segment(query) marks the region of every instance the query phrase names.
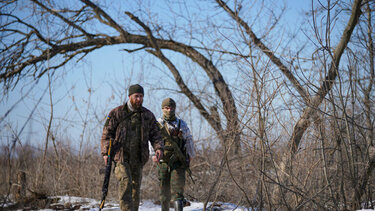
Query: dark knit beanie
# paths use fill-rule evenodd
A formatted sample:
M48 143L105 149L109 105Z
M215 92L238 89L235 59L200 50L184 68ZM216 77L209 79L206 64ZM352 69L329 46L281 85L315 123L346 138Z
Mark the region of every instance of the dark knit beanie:
M129 88L128 92L128 96L129 96L135 93L139 93L144 94L144 90L142 86L138 84L134 84L136 85L131 85Z
M167 98L163 100L162 103L161 107L163 108L167 106L176 108L176 104L174 100L171 98Z

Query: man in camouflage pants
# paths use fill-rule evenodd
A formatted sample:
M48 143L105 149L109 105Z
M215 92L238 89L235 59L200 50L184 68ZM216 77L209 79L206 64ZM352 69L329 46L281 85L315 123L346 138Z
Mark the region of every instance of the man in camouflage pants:
M160 198L162 207L162 211L169 211L171 198L173 200L175 211L182 211L183 207L185 179L185 173L192 159L195 155L194 146L191 133L185 121L176 117L175 113L176 105L175 100L168 98L162 101L162 105L163 117L158 119L159 125L163 139L164 145L164 153L163 158L158 165L159 169L160 189ZM182 164L180 159L176 159L177 151L178 150L183 153L184 160ZM158 162L157 158L154 156L152 161Z
M105 123L101 140L101 150L105 163L107 163L107 153L110 139L114 140L113 143L115 154L114 158L115 164L115 175L119 182L119 197L121 210L126 211L137 211L139 206L140 198L140 189L142 177L142 170L149 157L149 153L148 140L155 150L156 159L161 159L163 154L163 144L159 128L158 128L156 119L152 112L142 106L144 93L143 87L137 84L129 87L128 93L129 99L125 104L111 110Z

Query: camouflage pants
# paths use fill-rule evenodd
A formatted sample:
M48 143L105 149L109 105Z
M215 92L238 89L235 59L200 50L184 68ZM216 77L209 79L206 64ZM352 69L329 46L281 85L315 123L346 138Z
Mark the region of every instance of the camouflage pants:
M115 170L115 175L119 182L118 192L119 196L120 203L120 207L122 211L138 211L139 204L140 200L140 189L142 177L142 164L136 165L131 165L127 164L125 165L117 163Z
M183 200L184 198L183 193L184 195L185 177L185 169L180 167L175 169L170 169L167 164L168 163L160 163L159 168L160 191L160 199L162 207L162 211L169 211L170 203L170 201Z

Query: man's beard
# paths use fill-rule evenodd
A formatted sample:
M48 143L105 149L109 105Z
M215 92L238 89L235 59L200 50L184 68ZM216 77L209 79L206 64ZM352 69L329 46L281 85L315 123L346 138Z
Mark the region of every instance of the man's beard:
M142 102L138 102L138 103L134 101L131 100L130 102L131 102L133 108L136 109L140 109L142 106Z

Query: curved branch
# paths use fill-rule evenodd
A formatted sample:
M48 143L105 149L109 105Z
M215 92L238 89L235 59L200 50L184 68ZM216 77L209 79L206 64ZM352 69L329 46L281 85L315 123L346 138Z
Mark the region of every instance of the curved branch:
M84 49L90 47L95 46L99 46L101 47L106 45L123 43L121 37L111 37L107 38L100 38L68 44L55 46L51 48L46 49L38 56L34 55L30 55L28 60L18 63L12 64L8 66L2 67L3 73L0 74L0 81L5 82L3 81L9 80L13 77L20 74L26 67L34 65L40 62L45 61L54 57L59 54L62 55L71 52Z
M228 86L224 80L221 74L212 63L212 61L207 59L201 54L190 46L185 45L184 48L190 50L190 52L185 52L184 55L188 56L194 61L198 63L206 72L214 86L216 92L220 99L223 104L224 110L224 114L228 122L227 133L231 135L235 141L235 146L234 151L237 152L239 147L239 142L238 127L239 123L238 116L234 100ZM138 24L145 30L147 34L147 38L151 41L151 46L157 51L147 51L154 55L164 62L170 70L174 76L176 81L180 87L187 97L191 100L201 113L215 130L219 136L221 140L225 143L225 138L222 133L221 124L220 122L215 121L216 118L209 114L207 110L203 106L200 101L187 87L177 69L169 59L164 56L160 49L160 44L156 40L151 31L149 27L147 26L135 16L129 12L125 12L130 18ZM175 45L178 43L174 43Z
M169 69L170 70L182 92L190 99L199 111L201 114L209 123L218 134L222 131L221 123L216 121L215 120L204 107L197 96L195 96L185 83L176 67L175 66L161 51L149 27L145 25L142 21L140 21L138 17L134 16L133 14L129 12L125 12L130 18L138 24L146 31L148 39L151 41L151 44L154 49L157 49L154 51L150 50L146 50L146 51L160 59Z
M146 51L160 59L169 69L172 73L178 85L183 93L190 99L201 114L208 122L218 134L221 130L222 130L220 122L215 121L215 120L204 107L197 96L193 94L193 93L188 87L183 80L179 72L172 62L167 58L163 55L161 55L154 51L148 50Z
M300 141L304 133L311 123L310 118L316 114L318 107L332 87L338 72L338 68L341 57L349 41L353 31L358 22L361 12L360 8L362 0L355 0L352 7L352 13L341 38L338 44L333 53L332 60L327 76L318 90L316 95L310 100L311 106L305 108L300 118L294 127L292 137L289 144L290 145L291 153L294 154L296 153L299 146Z
M67 58L62 62L61 63L54 66L49 67L44 69L37 77L39 78L43 75L49 70L53 69L57 69L65 65L66 64L75 57L80 54L85 54L79 58L78 61L82 59L84 57L89 53L101 47L102 46L94 46L94 47L87 49L80 50L73 53L67 56Z
M154 44L151 42L149 37L140 35L135 35L127 33L125 40L123 36L101 37L83 41L75 42L63 45L59 45L46 49L39 55L30 55L30 58L24 61L2 68L2 72L0 75L0 81L4 82L19 74L24 71L25 68L54 57L57 55L63 55L67 53L95 46L102 46L118 44L140 44L146 47L150 47L154 48L156 46L161 49L168 49L182 54L188 57L203 68L211 81L212 81L215 91L219 97L223 105L224 110L224 114L226 117L228 122L227 130L232 133L236 133L238 129L238 115L233 97L229 88L219 70L214 66L212 62L192 47L188 45L171 40L155 39ZM88 0L81 0L86 1Z

